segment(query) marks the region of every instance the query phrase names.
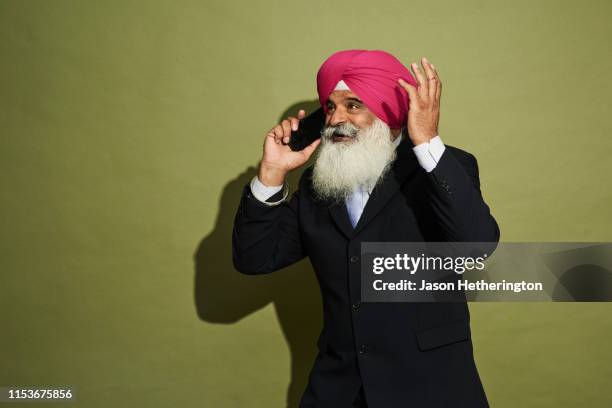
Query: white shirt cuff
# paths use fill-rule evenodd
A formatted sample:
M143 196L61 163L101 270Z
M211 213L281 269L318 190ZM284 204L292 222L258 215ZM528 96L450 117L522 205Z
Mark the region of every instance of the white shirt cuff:
M435 168L443 153L445 149L445 146L442 141L439 135L438 135L433 138L427 143L423 143L416 146L412 148L414 152L420 165L424 168L426 172L431 172Z
M252 194L258 200L267 204L266 200L268 199L278 192L281 191L284 186L284 184L277 186L267 186L262 183L256 175L252 180L250 186Z

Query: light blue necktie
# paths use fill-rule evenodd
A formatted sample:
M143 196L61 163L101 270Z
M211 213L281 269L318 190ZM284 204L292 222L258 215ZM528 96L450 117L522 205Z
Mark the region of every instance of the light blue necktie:
M346 200L346 204L352 226L355 227L358 222L369 197L368 189L364 187L360 187L360 188L353 192Z

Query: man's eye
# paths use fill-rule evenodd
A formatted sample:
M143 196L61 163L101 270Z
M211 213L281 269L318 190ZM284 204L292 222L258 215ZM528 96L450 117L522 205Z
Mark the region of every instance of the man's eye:
M351 104L348 105L348 108L354 110L360 108L360 106L356 104L351 103Z

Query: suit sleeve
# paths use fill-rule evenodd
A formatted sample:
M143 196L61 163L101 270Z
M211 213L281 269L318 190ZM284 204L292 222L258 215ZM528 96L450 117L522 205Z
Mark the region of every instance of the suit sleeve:
M238 209L235 216L232 237L232 256L235 269L244 274L253 275L270 273L303 259L306 255L302 245L298 221L299 191L294 192L291 198L275 206L269 206L257 200L252 194L248 184L243 189ZM273 202L282 198L282 190L265 201Z
M461 151L455 155L449 148L445 149L436 166L431 172L427 173L428 183L427 205L433 214L435 223L438 228L438 236L447 241L460 242L488 242L495 243L499 242L500 233L498 225L481 195L477 160L472 154Z

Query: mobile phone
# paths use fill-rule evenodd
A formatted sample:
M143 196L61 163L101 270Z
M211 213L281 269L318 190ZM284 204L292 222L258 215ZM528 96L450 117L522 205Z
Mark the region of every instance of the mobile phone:
M288 145L294 151L298 151L302 150L316 140L321 137L321 130L323 129L325 122L325 113L323 108L321 107L299 121L298 131L292 131Z

